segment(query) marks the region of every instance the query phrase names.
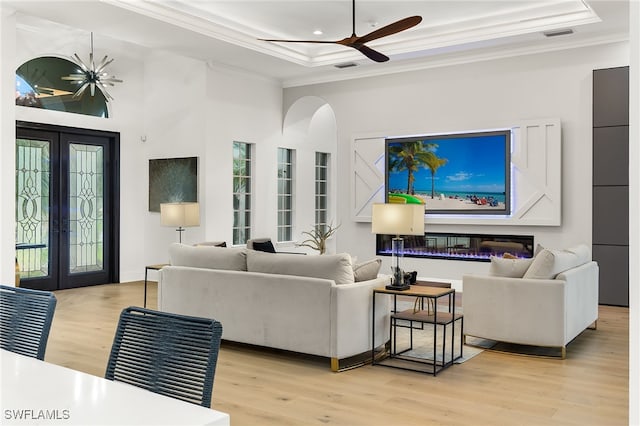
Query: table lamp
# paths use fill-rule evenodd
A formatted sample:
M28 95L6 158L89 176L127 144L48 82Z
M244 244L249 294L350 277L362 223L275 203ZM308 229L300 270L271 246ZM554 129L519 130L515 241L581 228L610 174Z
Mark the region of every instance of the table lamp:
M176 230L179 234L179 242L181 243L182 239L181 238L184 227L200 226L199 205L197 202L179 202L177 203L161 203L160 206L161 224L164 226L177 226Z
M396 235L392 240L392 269L393 273L392 284L385 288L396 290L405 290L409 288L409 284L404 281L404 273L401 263L404 251L404 241L401 235L424 235L424 204L383 204L377 203L372 205L372 233L379 234Z

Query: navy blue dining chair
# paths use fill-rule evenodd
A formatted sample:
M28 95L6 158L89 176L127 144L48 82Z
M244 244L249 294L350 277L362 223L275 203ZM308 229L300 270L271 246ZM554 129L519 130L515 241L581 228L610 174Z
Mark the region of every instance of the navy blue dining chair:
M0 348L23 355L43 360L44 358L57 300L52 292L0 285Z
M130 384L154 392L210 408L215 372L222 333L222 326L217 320L175 314L134 307L130 307L123 310L120 317L107 366L105 378Z

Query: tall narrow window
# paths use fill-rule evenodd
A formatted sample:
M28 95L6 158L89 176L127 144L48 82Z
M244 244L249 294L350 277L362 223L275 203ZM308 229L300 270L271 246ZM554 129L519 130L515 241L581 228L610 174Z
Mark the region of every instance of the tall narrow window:
M328 216L328 181L329 169L328 171L330 154L319 152L315 152L315 224L317 229L324 229L327 224Z
M234 212L233 235L233 244L245 244L247 240L251 238L251 219L252 193L251 189L252 169L252 165L251 144L240 142L233 142L233 204Z
M278 148L278 230L277 235L278 241L291 241L293 238L293 213L292 209L293 205L293 188L294 178L293 173L294 167L294 150L282 148Z

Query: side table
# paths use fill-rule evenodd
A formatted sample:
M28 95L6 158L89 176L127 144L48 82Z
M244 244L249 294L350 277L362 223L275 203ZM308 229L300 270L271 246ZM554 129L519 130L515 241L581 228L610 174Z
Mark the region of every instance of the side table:
M373 318L375 318L375 299L377 294L386 294L393 297L393 305L389 325L391 340L389 351L383 350L382 353L376 354L376 348L372 345L372 365L380 365L429 373L434 375L453 364L456 359L462 358L463 330L463 314L455 314L455 290L450 288L420 286L412 285L409 290L399 291L381 287L373 289ZM426 332L431 331L433 338L433 351L431 357L423 357L413 356L408 353L413 350L414 339L413 334L417 329ZM408 296L420 299L420 309L416 308L418 304L413 308L397 311L397 296ZM397 346L397 329L402 327L409 329L410 336L408 348L399 351ZM437 312L437 300L442 297L448 298L448 312ZM455 355L454 346L456 337L455 325L460 320L461 329L459 334L460 346L460 353ZM434 309L423 310L425 298L427 302L427 306L432 305ZM447 340L447 325L451 330L451 341ZM372 336L375 336L375 321L372 320ZM442 336L439 341L438 327L442 327ZM414 327L413 322L419 323L421 327ZM398 322L409 322L409 327ZM440 342L442 346L441 351L437 349ZM441 359L437 358L440 353Z
M145 266L145 270L144 289L144 303L143 307L146 308L147 300L147 293L148 271L151 270L159 271L164 267L170 265L166 263L162 263L164 264L157 264L149 265Z

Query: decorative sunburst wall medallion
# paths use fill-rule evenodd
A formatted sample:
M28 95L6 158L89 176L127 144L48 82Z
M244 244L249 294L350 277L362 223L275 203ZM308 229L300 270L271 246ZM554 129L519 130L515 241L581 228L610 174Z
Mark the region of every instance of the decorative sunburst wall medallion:
M122 83L123 80L118 79L114 76L110 76L104 69L115 59L110 59L105 55L98 65L96 66L94 59L93 34L91 31L91 50L89 56L89 65L84 63L76 53L70 59L80 68L79 72L60 78L70 81L74 84L80 85L74 94L72 98L80 98L89 86L91 96L94 96L96 87L103 93L107 102L114 99L107 91L105 85L115 86L115 83Z

